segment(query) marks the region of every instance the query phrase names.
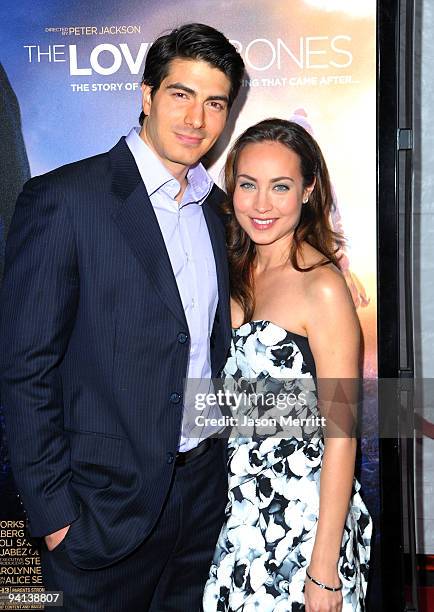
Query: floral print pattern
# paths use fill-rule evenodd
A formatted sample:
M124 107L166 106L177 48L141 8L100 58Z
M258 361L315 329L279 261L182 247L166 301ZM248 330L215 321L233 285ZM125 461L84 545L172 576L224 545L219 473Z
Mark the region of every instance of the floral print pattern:
M203 612L300 612L304 610L304 584L315 538L319 509L319 485L324 442L318 427L296 429L291 437L279 437L278 426L263 432L257 428L233 432L228 442L229 494L225 522L220 533L203 598ZM224 370L225 386L235 392L270 391L299 392L311 388L315 378L315 367L307 338L291 333L268 321L253 321L233 330L230 355ZM338 570L343 586L343 612L365 610L364 597L366 592L372 530L372 521L359 493L360 485L355 479L343 535ZM282 412L296 417L318 415L317 406L310 393L308 403L285 408ZM243 414L265 416L273 409L247 400L241 407Z

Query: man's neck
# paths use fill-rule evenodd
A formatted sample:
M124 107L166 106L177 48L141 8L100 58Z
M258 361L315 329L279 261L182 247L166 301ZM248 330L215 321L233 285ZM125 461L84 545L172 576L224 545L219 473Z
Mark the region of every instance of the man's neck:
M163 160L158 154L151 142L146 133L145 124L141 128L139 135L143 141L161 162L172 176L180 183L180 190L174 199L179 203L180 203L188 184L187 175L189 168L180 164L173 163L167 160Z

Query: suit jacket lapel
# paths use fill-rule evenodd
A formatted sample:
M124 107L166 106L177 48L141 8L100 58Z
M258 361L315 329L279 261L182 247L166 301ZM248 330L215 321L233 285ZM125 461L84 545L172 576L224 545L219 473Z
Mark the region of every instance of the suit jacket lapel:
M113 218L137 258L143 265L145 271L161 299L186 328L187 324L184 311L174 275L162 234L155 213L133 157L123 137L109 153L112 163L113 173L112 190L118 201L113 208Z
M213 190L203 205L203 211L207 224L215 259L217 276L218 289L219 299L217 316L218 314L220 327L224 335L224 344L229 343L231 325L230 320L229 297L229 280L227 260L227 255L225 243L225 235L222 223L217 214L212 208L216 194L216 189Z

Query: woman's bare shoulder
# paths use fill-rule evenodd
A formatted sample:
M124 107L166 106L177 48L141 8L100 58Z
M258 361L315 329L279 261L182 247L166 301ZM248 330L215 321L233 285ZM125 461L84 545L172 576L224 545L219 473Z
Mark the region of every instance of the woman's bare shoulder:
M332 264L328 264L315 269L307 275L305 286L306 290L306 296L317 309L323 307L331 308L335 309L337 315L342 308L354 310L352 299L343 275L339 269Z
M302 249L302 267L306 267L317 266L313 270L303 273L303 277L306 293L310 296L329 300L335 297L340 298L349 296L349 294L345 280L340 270L331 262L326 259L323 254L313 247L305 243Z

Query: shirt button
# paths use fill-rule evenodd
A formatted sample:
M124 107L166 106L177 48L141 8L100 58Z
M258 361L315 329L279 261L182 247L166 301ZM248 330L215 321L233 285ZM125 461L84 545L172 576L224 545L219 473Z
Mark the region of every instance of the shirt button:
M179 343L184 344L186 343L188 339L188 335L186 333L182 332L179 332L177 338Z
M167 462L168 464L172 464L174 461L174 454L172 452L168 452L166 456L167 458Z
M174 404L178 404L180 402L181 398L180 394L176 392L175 392L170 395L170 402Z

